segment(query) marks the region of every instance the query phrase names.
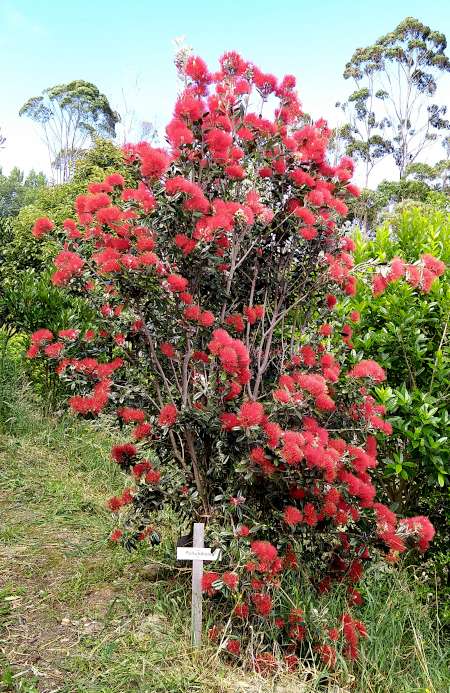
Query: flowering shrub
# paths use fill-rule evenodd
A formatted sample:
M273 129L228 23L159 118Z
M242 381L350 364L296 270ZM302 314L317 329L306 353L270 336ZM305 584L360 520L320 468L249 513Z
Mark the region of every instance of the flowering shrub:
M351 299L354 308L361 312L361 319L353 337L355 348L361 356L371 356L381 361L387 372L387 381L377 386L374 394L378 402L386 406L393 432L391 436L378 438L380 463L375 473L380 491L391 507L401 514L427 515L437 530L432 549L425 557L426 569L436 575L439 582L439 598L444 606L448 601L448 573L450 549L449 535L450 505L449 486L450 464L450 440L447 433L450 419L450 393L448 386L450 375L449 307L450 303L450 215L427 208L408 205L395 211L387 222L378 228L375 236L371 241L355 235L356 249L354 255L355 263L374 262L385 267L384 273L388 273L387 264L396 256L413 263L421 256L436 255L448 269L426 292L410 285L406 277L388 287L383 294L374 298L367 282L360 282L357 296ZM442 621L449 621L444 607L440 616Z
M356 363L350 352L351 327L341 325L333 312L337 294L354 295L356 284L352 256L353 242L341 234L339 223L347 214L347 200L359 192L350 182L354 164L346 157L335 168L327 163L326 150L330 132L324 120L312 124L303 118L292 75L280 81L233 53L226 53L213 74L199 57L180 55L177 65L185 85L166 131L169 150L141 143L124 147L124 158L139 181L129 188L121 175L111 175L75 199L76 215L57 230L63 245L55 260L54 284L84 297L99 313L98 329L52 333L44 329L32 334L29 357L52 359L61 378L70 381L77 392L68 400L72 411L91 417L108 408L115 411L124 435L123 443L114 447L111 457L134 481L107 505L122 518L112 538L129 546L154 537L155 512L167 504L182 518L206 521L209 545L224 548L223 569L204 573L204 592L220 602L223 620L209 632L232 657L244 656L249 634L258 626L262 639L253 663L262 673L276 666L271 647L278 640L290 669L311 644L326 665L334 666L337 640L350 658L355 658L365 630L351 609L362 600L356 587L366 561L381 553L392 561L410 545L426 550L435 530L424 516L401 521L376 499L369 471L377 465L374 432L391 430L368 388L386 379L383 369L370 358ZM309 623L301 605L283 602L283 586L301 562L311 565L318 594L338 583L346 585L349 605L338 624ZM436 266L422 260L414 266L420 284L427 271L439 273ZM54 232L50 221L39 219L33 229L35 237ZM274 106L271 117L261 114Z

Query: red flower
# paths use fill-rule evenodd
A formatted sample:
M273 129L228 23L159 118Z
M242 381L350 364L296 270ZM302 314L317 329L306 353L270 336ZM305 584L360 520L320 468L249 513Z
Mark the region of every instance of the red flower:
M335 666L337 657L335 648L327 644L320 645L316 648L324 664L332 669Z
M270 542L263 540L257 540L252 542L250 547L252 552L257 556L260 561L267 562L272 562L277 558L278 554L277 550Z
M264 98L268 96L272 92L276 91L277 85L277 80L275 76L271 74L265 74L260 71L255 65L253 68L253 80L258 90Z
M32 344L29 348L26 353L26 357L31 359L36 357L39 353L39 345L37 344Z
M208 631L208 637L212 642L217 641L220 635L220 630L218 626L212 626Z
M188 305L184 310L184 314L183 312L184 317L188 320L192 320L199 321L202 314L202 311L198 305Z
M55 343L47 345L44 349L44 353L50 358L58 358L63 350L64 348L64 344L59 342L55 342Z
M170 156L162 149L158 148L154 148L147 142L141 142L136 145L126 145L125 148L127 156L131 156L141 162L140 170L144 177L152 179L158 179L162 177L169 167L170 161Z
M304 507L304 522L310 526L315 526L318 520L316 511L314 507L311 503L306 503Z
M229 315L225 320L225 323L230 326L234 328L237 332L243 332L245 328L245 326L241 315L239 314Z
M239 640L233 639L227 641L227 643L226 648L228 652L234 655L239 655L241 647Z
M107 506L111 511L115 512L119 510L122 506L123 505L120 498L118 497L113 497L107 501Z
M339 636L339 631L335 628L332 628L328 629L328 637L333 641L337 641Z
M166 133L169 140L174 147L179 147L183 145L190 144L195 140L192 132L183 121L178 118L173 118L166 128Z
M235 414L231 413L224 413L220 415L220 419L222 424L222 428L227 431L231 431L234 428L239 426L239 419Z
M176 292L182 292L188 287L188 280L181 276L176 274L172 274L167 277L167 282L171 291Z
M176 406L172 404L167 404L162 407L159 414L158 421L159 425L164 426L172 426L176 422L178 413Z
M170 343L166 342L162 342L160 345L160 349L163 354L168 358L173 358L175 355L175 348Z
M51 231L54 227L54 223L50 219L46 217L41 217L36 220L32 229L32 233L35 238L39 238L47 232Z
M249 612L249 608L247 604L243 603L241 604L237 604L234 609L234 614L239 618L245 619L248 618Z
M190 77L195 81L205 83L210 81L210 77L207 66L203 59L197 56L189 56L184 69L186 75Z
M292 672L295 671L298 666L299 662L299 658L295 655L293 654L289 654L284 657L284 661L288 669L288 671Z
M271 673L276 671L278 667L278 662L274 655L268 652L265 652L254 657L253 664L256 672L264 675L268 675Z
M337 297L332 294L328 294L326 297L326 299L327 307L331 310L335 306L337 302Z
M220 64L224 72L232 76L238 76L242 75L245 71L247 67L247 62L243 60L239 54L234 51L230 51L225 53L220 59Z
M31 340L32 344L35 344L39 346L53 339L53 333L47 329L43 328L38 330L31 335Z
M329 336L332 334L333 330L332 326L328 324L322 324L319 329L319 333L323 336Z
M116 529L111 533L110 538L110 540L114 542L118 542L123 535L123 534L122 530L118 529Z
M256 593L251 595L251 598L256 610L259 615L265 616L269 615L272 609L272 599L270 595L261 593Z
M214 595L218 591L213 587L213 583L217 582L220 578L219 573L211 571L212 572L204 572L202 578L202 591L206 592L210 596Z
M302 521L303 515L296 507L292 506L287 506L284 512L284 519L286 523L290 526L295 527L298 523Z
M59 270L52 275L52 282L57 286L66 284L72 277L80 273L85 263L81 257L75 253L68 251L62 251L55 257L54 262L55 265Z
M304 207L298 206L294 209L294 215L302 219L304 223L308 226L312 226L316 223L316 218L314 214L308 209Z
M237 533L237 535L241 537L245 537L249 535L250 534L250 530L246 525L242 525L238 528Z
M264 416L264 410L263 405L257 402L250 401L243 404L240 408L238 417L240 426L244 428L249 428L254 426L258 426L262 421Z
M436 258L429 254L425 254L421 256L421 259L426 268L432 272L436 276L440 276L445 272L446 266L444 262Z
M239 579L237 574L233 572L225 572L222 577L222 580L224 584L232 590L236 590L238 585Z
M105 178L105 183L106 183L111 186L116 186L123 187L125 184L125 180L123 176L119 173L113 173L111 174Z
M386 375L384 370L379 364L372 360L363 360L356 365L347 373L347 377L352 378L356 378L369 377L376 382L381 382L386 379Z
M151 251L154 249L156 244L154 239L150 237L146 236L140 236L137 241L136 246L137 248L140 252Z
M308 226L301 229L300 230L300 235L306 240L313 240L318 234L317 230L313 227L312 226Z
M130 443L125 443L125 444L113 446L111 453L112 458L122 467L126 468L134 464L137 453L137 449L136 446Z
M236 164L231 164L225 168L225 172L230 178L240 180L244 178L245 176L245 170L240 165Z
M215 320L215 318L214 314L210 311L205 311L203 312L202 312L198 320L200 324L204 327L210 327L214 324Z
M145 419L146 416L143 410L130 407L123 407L119 409L118 408L117 413L120 418L127 423L135 422L136 423L142 423Z
M158 484L161 478L161 473L157 470L150 470L146 473L145 477L145 481L150 484L154 485Z
M143 460L134 465L132 471L133 475L136 479L140 479L141 478L143 474L152 469L152 467L151 463L147 460Z
M75 329L68 329L64 330L60 330L58 333L58 337L63 338L65 338L69 340L72 340L76 339L79 333L79 330Z

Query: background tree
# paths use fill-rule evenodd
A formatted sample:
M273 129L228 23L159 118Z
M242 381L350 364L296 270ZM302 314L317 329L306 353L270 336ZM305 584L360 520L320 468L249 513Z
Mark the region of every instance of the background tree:
M58 183L67 181L73 173L75 162L87 144L97 137L115 137L115 125L119 122L119 116L111 107L107 98L94 84L81 80L76 80L66 84L56 85L44 90L42 95L30 98L20 109L19 114L29 117L41 126L49 154L51 165Z
M414 162L426 146L437 140L440 134L448 132L450 125L446 117L446 107L436 103L432 100L436 93L438 79L441 74L450 70L450 62L445 52L447 44L444 34L432 30L415 18L408 17L399 24L396 29L377 40L372 46L357 49L345 67L344 78L353 80L356 88L342 108L349 114L348 136L350 152L366 161L366 171L373 169L374 162L391 152L401 178L405 175L407 165Z
M417 162L407 165L405 177L425 183L431 189L441 191L446 193L450 192L450 161L447 159L442 159L432 166L425 163Z
M375 109L373 83L373 74L367 74L368 87L361 87L360 80L356 80L357 88L349 97L347 102L337 102L336 106L342 110L348 122L338 128L338 136L345 144L346 153L353 158L362 162L364 173L364 187L367 188L371 172L377 163L388 154L392 153L392 144L383 134L388 125L387 117L377 116Z
M13 217L17 215L22 207L28 204L31 204L40 189L46 185L46 176L41 172L36 172L32 169L27 176L15 166L8 175L4 175L0 167L0 217Z

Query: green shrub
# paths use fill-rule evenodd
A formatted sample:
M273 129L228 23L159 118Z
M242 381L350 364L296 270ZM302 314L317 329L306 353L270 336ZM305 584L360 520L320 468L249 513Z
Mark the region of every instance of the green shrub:
M122 171L131 184L130 168L124 166L121 150L111 142L97 139L95 146L84 154L77 163L73 180L68 183L52 186L36 185L28 195L20 198L25 204L21 209L17 198L16 217L0 218L0 325L8 339L15 334L29 334L45 325L55 332L75 326L82 329L85 324L92 325L93 316L82 297L68 298L62 291L55 288L50 281L50 275L54 268L52 263L55 247L52 240L38 242L30 233L36 217L51 216L59 225L73 213L73 198L86 190L86 183L102 181L105 176L115 171ZM47 405L54 406L59 400L63 390L60 381L50 369L28 364L24 367L38 394L44 394Z
M414 289L402 280L389 285L383 294L374 298L369 287L362 286L352 306L361 312L361 322L353 340L356 351L363 357L370 354L386 369L389 387L378 387L375 391L379 401L386 406L393 429L392 436L379 441L383 489L394 509L407 514L428 514L439 531L433 549L442 567L448 563L448 524L450 516L449 491L450 459L450 273L449 269L427 294ZM358 232L355 259L357 263L373 262L385 263L397 255L412 263L425 253L430 253L448 264L450 260L450 214L440 211L427 211L422 208L408 207L396 213L378 229L374 239L367 241Z

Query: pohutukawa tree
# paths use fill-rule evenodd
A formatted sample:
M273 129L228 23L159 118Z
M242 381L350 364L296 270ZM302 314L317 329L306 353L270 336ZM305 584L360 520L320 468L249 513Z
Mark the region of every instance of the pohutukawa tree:
M359 361L351 348L351 322L341 326L333 311L338 295L353 295L356 285L351 242L338 228L347 213L347 198L359 192L350 182L354 165L348 157L332 168L325 157L330 132L324 120L305 125L292 75L279 81L231 51L221 58L218 72L210 73L202 59L190 56L178 63L185 85L166 130L169 149L157 149L144 142L124 147L124 156L137 181L135 187L125 187L121 174L111 175L75 200L76 214L57 231L64 247L55 259L54 284L83 297L98 312L99 322L84 333L64 329L57 337L44 328L33 335L29 356L53 359L59 375L79 390L69 401L72 411L90 418L107 409L115 411L125 438L112 449L112 460L131 476L132 483L108 505L121 519L112 539L130 545L154 539L157 511L168 504L181 522L206 521L209 546L224 548L221 570L204 574L204 591L220 601L223 618L210 632L232 656L243 655L249 632L262 631L256 663L260 669L272 667L274 639L285 649L288 666L295 666L297 657L313 645L326 663L334 665L336 639L351 659L357 656L358 639L366 633L349 606L362 601L356 586L366 561L383 553L392 561L411 544L424 550L435 532L425 517L400 520L385 506L377 502L369 471L376 466L376 433L391 431L381 408L369 394L370 385L385 379L384 369L373 361ZM338 624L312 622L283 590L295 576L300 562L310 567L318 593L343 584L348 591L349 607ZM375 291L401 275L425 289L442 268L439 262L427 256L418 263L385 268L376 278ZM32 232L39 237L54 230L50 219L38 219Z

